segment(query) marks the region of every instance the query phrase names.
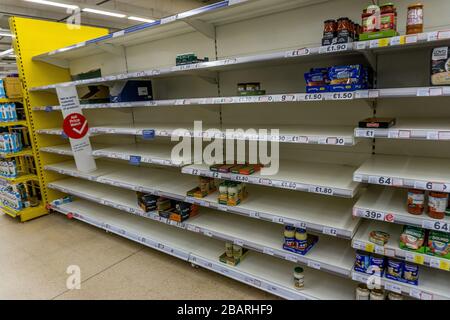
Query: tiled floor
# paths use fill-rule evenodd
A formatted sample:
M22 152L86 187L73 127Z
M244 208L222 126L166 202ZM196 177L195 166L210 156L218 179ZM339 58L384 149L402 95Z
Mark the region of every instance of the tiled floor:
M275 299L271 295L204 269L194 269L188 263L95 228L81 222L68 219L61 215L55 214L22 224L5 215L0 215L0 299L215 299ZM66 267L77 264L81 270L82 285L80 290L68 290L66 284L68 276Z

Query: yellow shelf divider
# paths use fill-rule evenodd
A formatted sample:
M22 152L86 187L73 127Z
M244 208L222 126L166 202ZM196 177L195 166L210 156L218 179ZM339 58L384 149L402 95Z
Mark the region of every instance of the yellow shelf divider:
M47 214L47 204L61 197L61 193L47 188L47 184L62 177L43 171L44 166L53 163L62 161L61 158L39 152L40 148L57 144L61 141L36 134L36 130L61 125L62 121L61 113L41 113L33 111L33 107L58 104L56 93L40 92L29 92L31 87L53 84L60 82L71 81L70 70L65 68L58 67L45 62L31 60L34 56L95 38L103 36L109 33L108 29L82 26L75 26L62 23L19 17L11 17L9 21L10 29L13 34L13 46L15 51L17 65L23 89L23 103L27 119L26 124L29 130L36 169L36 178L41 192L42 202L39 207L29 208L17 213L16 216L20 216L21 221L26 221Z

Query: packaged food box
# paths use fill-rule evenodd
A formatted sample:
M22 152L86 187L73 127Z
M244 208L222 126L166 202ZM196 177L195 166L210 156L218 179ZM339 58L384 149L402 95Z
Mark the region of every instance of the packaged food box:
M395 30L385 30L381 31L367 33L363 33L359 35L359 41L375 40L378 39L394 37L399 35L399 33Z
M306 241L301 243L300 244L298 240L295 240L295 247L291 246L290 246L285 242L283 245L283 249L294 253L302 255L306 255L314 246L319 240L318 236L308 234L308 237Z
M20 79L17 77L5 77L7 78L3 78L3 84L7 99L8 98L14 99L18 98L22 98L23 94L22 91L22 87Z
M434 48L432 52L431 65L431 84L436 86L449 85L450 83L450 47L440 47L438 48Z
M418 285L419 279L419 268L417 265L410 263L393 259L388 259L386 272L385 275L386 278L392 280L413 285Z
M228 265L232 266L236 266L245 259L249 252L249 250L245 248L242 248L242 255L238 258L232 257L228 257L226 253L222 254L219 258L219 261Z
M444 232L434 231L430 231L428 237L428 241L426 249L426 254L437 256L443 258L450 259L450 234Z
M144 101L148 101L153 99L152 86L152 82L147 80L146 81L132 80L126 81L118 81L111 85L109 90L110 94L110 102L113 103L127 102Z
M109 87L107 86L97 85L93 85L91 86L83 87L79 87L77 88L78 94L80 98L80 103L84 105L86 104L109 103L110 101Z
M416 227L408 226L404 226L402 234L400 236L400 240L399 247L402 249L416 252L421 253L425 253L425 246L424 248L426 234L424 229Z
M394 118L369 118L363 120L359 122L359 128L380 128L385 129L390 128L396 124L396 119Z
M150 194L146 194L138 192L137 197L138 195L138 204L141 208L143 210L146 212L156 211L157 209L157 201L159 197Z

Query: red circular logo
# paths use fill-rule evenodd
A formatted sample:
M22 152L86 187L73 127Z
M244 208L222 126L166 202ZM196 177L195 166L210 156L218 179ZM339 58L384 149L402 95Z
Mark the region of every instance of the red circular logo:
M77 113L72 113L65 118L63 124L63 128L64 132L69 138L74 139L80 139L84 137L85 137L88 132L89 128L87 119L81 114Z
M395 220L395 216L392 214L387 214L385 217L385 221L388 222L389 222L393 223Z

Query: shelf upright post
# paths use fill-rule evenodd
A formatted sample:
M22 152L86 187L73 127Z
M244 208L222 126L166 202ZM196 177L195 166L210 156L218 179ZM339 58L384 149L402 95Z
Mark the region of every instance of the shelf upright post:
M47 204L60 197L62 193L53 191L47 188L47 184L58 179L60 175L53 173L48 173L43 170L44 166L50 164L61 161L60 156L40 153L40 148L61 143L61 138L38 135L35 131L49 126L60 127L62 123L61 113L42 112L33 112L33 107L53 105L59 103L56 94L47 92L30 92L29 89L35 86L46 85L60 82L71 81L70 70L62 67L64 63L57 66L42 61L32 61L34 56L50 51L75 44L108 34L108 30L101 28L68 25L64 23L59 23L19 17L11 17L9 21L12 34L18 69L22 83L24 98L23 100L36 168L42 199L42 210L29 210L30 214L21 216L23 222L47 214Z

